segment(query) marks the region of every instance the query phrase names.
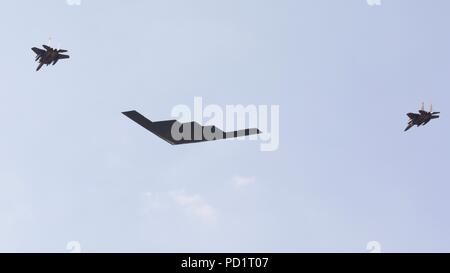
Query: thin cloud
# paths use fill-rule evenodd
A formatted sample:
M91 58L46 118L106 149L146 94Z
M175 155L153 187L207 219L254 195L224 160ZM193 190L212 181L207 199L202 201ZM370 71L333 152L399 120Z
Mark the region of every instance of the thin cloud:
M164 196L158 193L149 192L145 192L144 194L146 201L146 209L149 210L156 210L160 209L164 207Z
M77 6L81 5L81 0L66 0L66 4L70 6Z
M233 184L236 189L241 189L249 186L256 183L256 177L252 176L247 177L245 176L234 176L232 179Z
M200 195L196 194L189 194L182 190L177 191L161 192L144 192L146 211L149 212L157 212L166 211L172 209L176 209L184 211L188 215L195 218L199 219L204 222L210 223L214 223L217 219L217 214L216 209L205 201Z
M370 6L381 6L382 3L381 0L366 0L367 4Z
M217 221L217 214L215 209L205 201L204 201L202 197L197 194L194 195L188 194L184 191L171 191L170 195L175 203L182 208L189 214L199 218L203 221L211 223Z

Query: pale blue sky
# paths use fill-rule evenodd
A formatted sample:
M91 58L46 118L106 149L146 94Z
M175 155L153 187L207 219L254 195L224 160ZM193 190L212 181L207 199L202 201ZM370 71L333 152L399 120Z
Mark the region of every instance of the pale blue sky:
M450 109L450 39L448 35L450 2L446 0L384 0L380 7L369 7L364 0L180 0L146 1L135 0L93 1L83 0L81 6L68 6L64 0L3 1L0 11L0 24L2 61L0 65L0 251L66 252L66 242L79 241L84 252L158 252L162 251L177 252L311 252L366 252L367 241L380 241L384 252L411 251L450 251L449 186L449 129L446 109ZM224 141L183 146L171 146L132 123L120 112L135 109L155 120L170 118L170 110L177 104L192 105L194 96L202 96L205 104L280 104L280 149L275 152L261 152L257 141ZM30 48L47 42L48 37L68 50L72 58L35 72L34 55ZM442 111L442 117L425 127L403 132L407 122L406 112L417 110L422 101L434 104L435 110ZM239 189L234 184L236 177L253 182Z

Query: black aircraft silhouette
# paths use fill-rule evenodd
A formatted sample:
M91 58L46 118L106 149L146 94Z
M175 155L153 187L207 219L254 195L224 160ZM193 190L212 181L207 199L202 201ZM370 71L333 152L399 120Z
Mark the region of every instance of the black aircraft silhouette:
M214 126L203 126L195 122L181 123L176 120L171 120L152 122L135 110L131 111L123 112L123 114L143 127L169 143L173 145L195 143L230 138L252 135L261 133L260 129L246 129L237 131L225 132Z
M50 64L55 65L59 59L66 59L70 57L68 55L60 54L61 53L67 52L67 50L61 49L55 49L49 46L45 45L43 45L44 49L36 48L38 47L33 47L32 49L37 55L35 61L39 61L39 64L36 70L37 71L39 71L41 67L45 64L48 66Z
M426 125L430 120L439 118L439 116L440 112L433 112L432 105L430 107L430 111L428 112L424 110L424 105L422 102L421 110L420 108L419 113L408 113L407 115L410 119L406 128L404 131L408 130L415 125L417 125L417 127L422 125Z

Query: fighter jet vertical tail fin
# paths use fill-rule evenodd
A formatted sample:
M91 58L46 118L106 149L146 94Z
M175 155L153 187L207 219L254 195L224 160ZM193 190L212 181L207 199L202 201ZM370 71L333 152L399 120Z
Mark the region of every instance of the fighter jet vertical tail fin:
M421 107L421 109L419 110L424 111L424 102L422 102Z

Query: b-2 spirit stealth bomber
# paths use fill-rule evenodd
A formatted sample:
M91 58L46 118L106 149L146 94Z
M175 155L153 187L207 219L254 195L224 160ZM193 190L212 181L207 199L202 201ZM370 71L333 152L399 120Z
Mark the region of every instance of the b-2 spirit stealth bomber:
M181 123L176 120L169 120L152 122L138 112L133 110L122 113L135 122L156 135L169 143L173 145L194 143L224 139L252 135L262 133L259 129L254 128L228 132L225 132L215 126L203 126L195 122Z

